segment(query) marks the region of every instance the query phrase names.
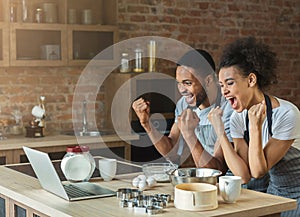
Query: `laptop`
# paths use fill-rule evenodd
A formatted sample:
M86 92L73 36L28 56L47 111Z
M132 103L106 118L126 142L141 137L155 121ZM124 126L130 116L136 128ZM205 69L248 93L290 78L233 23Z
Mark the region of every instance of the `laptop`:
M116 192L109 189L104 188L96 184L88 182L77 182L79 183L62 182L59 177L52 163L48 154L43 152L26 147L22 147L37 177L43 189L44 189L66 200L70 201L74 201L88 199L115 196Z

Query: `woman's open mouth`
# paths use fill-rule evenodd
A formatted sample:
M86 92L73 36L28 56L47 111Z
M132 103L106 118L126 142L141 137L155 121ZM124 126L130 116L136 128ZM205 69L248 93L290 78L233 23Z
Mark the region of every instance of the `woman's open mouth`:
M234 97L228 97L227 99L230 103L232 107L232 108L236 110L238 105L237 104L237 99Z

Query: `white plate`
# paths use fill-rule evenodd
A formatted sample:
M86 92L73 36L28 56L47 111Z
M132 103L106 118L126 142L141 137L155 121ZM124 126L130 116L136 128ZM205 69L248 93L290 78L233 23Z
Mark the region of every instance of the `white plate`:
M82 155L76 155L71 157L63 159L61 166L63 171L65 175L68 180L76 181L80 181L84 180L89 176L91 169L91 165L89 161Z

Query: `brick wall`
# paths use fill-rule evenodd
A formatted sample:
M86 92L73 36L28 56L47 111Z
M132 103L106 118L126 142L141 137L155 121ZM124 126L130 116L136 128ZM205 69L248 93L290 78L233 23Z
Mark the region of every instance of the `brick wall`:
M123 0L119 0L119 19L120 39L122 40L139 36L151 35L169 37L178 40L196 48L206 49L211 52L217 63L224 45L234 40L238 37L248 36L252 35L266 42L277 53L279 60L278 75L279 73L279 83L270 90L271 93L279 97L292 101L300 108L300 2L292 0L251 0L247 1L233 0Z
M292 101L300 108L300 2L292 0L251 0L247 1L232 0L119 0L119 21L120 41L133 37L151 35L168 37L179 40L196 48L206 49L211 52L217 63L222 49L225 44L232 41L238 37L252 35L268 43L278 55L280 61L278 70L279 74L279 82L277 86L272 88L270 92L279 97ZM0 103L2 111L2 116L9 116L14 109L20 109L24 116L23 119L25 124L32 118L30 114L32 107L38 103L38 98L41 94L46 96L47 120L47 129L51 132L72 127L72 95L82 68L56 67L41 68L37 67L24 68L19 67L0 68Z
M20 110L23 116L24 125L28 125L28 121L32 120L31 111L32 107L39 104L39 97L42 95L46 96L46 110L47 114L46 123L47 130L53 131L58 130L58 131L62 128L71 128L72 124L71 120L72 116L71 114L72 104L72 94L76 83L81 71L79 69L61 68L49 68L32 67L28 68L18 67L12 67L8 68L0 68L1 79L0 80L0 91L1 113L0 115L1 119L11 119L11 113L15 110Z

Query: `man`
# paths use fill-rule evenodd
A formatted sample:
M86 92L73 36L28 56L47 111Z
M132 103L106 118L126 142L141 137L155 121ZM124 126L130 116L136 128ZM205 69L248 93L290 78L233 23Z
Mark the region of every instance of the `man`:
M216 106L220 106L224 110L223 120L225 124L226 132L230 139L229 126L229 121L232 110L230 105L221 94L217 81L215 70L215 64L210 54L203 50L191 50L179 59L176 71L176 79L178 83L178 89L182 96L176 104L175 117L175 121L168 136L164 136L153 127L150 121L150 103L142 98L135 101L132 106L137 115L142 126L145 130L157 150L166 158L174 159L174 156L179 155L182 167L205 167L218 169L225 173L228 169L223 156L223 153L217 140L217 137L211 124L207 118L209 111Z

